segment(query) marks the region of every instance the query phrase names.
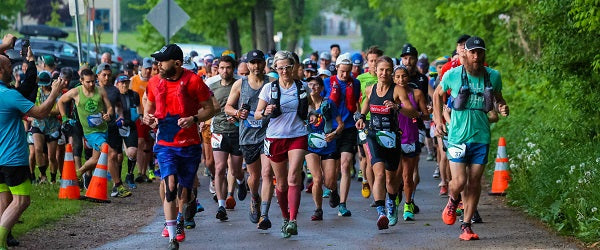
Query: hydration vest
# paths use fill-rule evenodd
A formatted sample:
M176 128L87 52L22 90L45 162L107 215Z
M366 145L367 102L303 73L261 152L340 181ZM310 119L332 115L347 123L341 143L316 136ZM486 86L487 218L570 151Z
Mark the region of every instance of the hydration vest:
M355 113L357 111L356 98L356 94L353 87L354 83L354 79L350 79L352 80L347 82L346 91L345 95L346 107L351 113ZM338 78L335 74L334 76L330 77L330 87L331 91L330 92L329 99L333 101L338 107L341 105L342 96L341 89Z
M181 117L185 117L190 116L197 114L199 107L199 103L192 98L187 91L187 85L194 74L193 72L183 68L183 73L178 81L179 83L177 89L177 98L179 101L178 110ZM154 114L155 117L160 119L165 118L167 114L166 107L168 104L166 100L167 92L167 81L161 78L156 86L157 91L155 100L156 104L156 110ZM172 102L168 105L174 105Z
M325 97L322 101L320 107L321 111L321 115L320 115L323 120L324 124L324 128L323 129L325 134L331 133L332 130L333 132L333 127L332 122L334 118L332 115L331 105L328 100L329 99ZM310 133L311 127L312 126L306 126ZM310 111L309 114L313 112L315 111Z
M297 115L302 121L307 120L308 114L308 94L304 88L302 82L298 80L294 80L295 85L296 85L298 101ZM281 115L280 102L281 97L281 93L278 80L276 80L271 83L271 98L269 104L275 104L277 108L270 114L270 118L276 118Z
M484 70L484 92L473 93L478 96L483 96L484 100L484 105L483 109L468 108L466 107L470 96L472 93L468 84L468 80L466 71L463 65L461 76L461 86L457 95L453 100L452 109L460 111L467 109L484 111L486 113L494 109L494 99L493 90L490 79L489 74L485 68Z

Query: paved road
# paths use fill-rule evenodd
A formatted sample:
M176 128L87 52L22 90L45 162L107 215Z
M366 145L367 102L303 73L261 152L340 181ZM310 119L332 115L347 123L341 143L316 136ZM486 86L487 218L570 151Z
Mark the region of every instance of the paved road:
M481 237L480 241L463 242L458 239L460 223L448 227L441 220L441 210L448 199L438 196L437 182L431 176L435 166L433 162L426 162L422 157L420 165L421 183L417 190L415 202L422 210L416 217L416 221L410 222L401 221L395 226L387 230L377 230L375 222L376 212L369 205L372 200L363 198L360 194L360 184L353 180L348 205L353 214L350 218L337 217L337 209L330 209L327 204L328 200L324 200L324 220L319 222L309 221L314 207L311 196L303 191L298 219L299 235L286 239L281 238L279 227L281 220L280 211L274 198L270 214L274 227L267 231L257 230L255 225L248 220L249 197L237 204L236 209L228 212L229 221L221 222L215 219L216 207L204 184L201 188L201 201L207 210L196 216L197 228L186 231L187 239L180 245L181 249L321 249L418 249L467 248L471 249L574 248L578 247L543 229L539 222L527 218L515 210L504 206L498 198L491 198L484 194L481 201L480 212L485 223L474 225L474 229ZM164 221L162 209L157 209L156 219L149 225L133 235L105 245L100 249L165 249L168 245L167 239L160 236ZM207 184L205 176L201 182Z

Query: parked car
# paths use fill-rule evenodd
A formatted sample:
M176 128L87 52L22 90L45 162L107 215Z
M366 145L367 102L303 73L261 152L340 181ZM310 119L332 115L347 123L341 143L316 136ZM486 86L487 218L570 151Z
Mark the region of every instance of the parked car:
M121 46L116 46L112 44L99 44L98 51L99 49L99 54L97 55L95 49L95 45L91 43L91 47L88 51L87 44L82 44L82 50L86 50L90 54L91 60L95 62L97 57L97 60L100 60L101 55L106 52L111 53L111 59L114 63L123 64L129 61L138 60L139 63L143 59L138 55L136 51L130 49L126 49Z
M197 44L183 44L177 43L177 44L182 50L185 57L185 55L189 55L192 50L196 51L201 59L205 54L212 54L216 57L220 57L221 55L228 48L209 45Z

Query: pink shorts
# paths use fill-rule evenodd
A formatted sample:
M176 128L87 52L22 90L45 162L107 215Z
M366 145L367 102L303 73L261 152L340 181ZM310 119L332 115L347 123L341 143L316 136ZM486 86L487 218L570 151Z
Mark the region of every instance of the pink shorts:
M288 159L288 152L295 149L299 149L308 150L308 140L307 136L299 136L301 137L289 138L280 138L282 139L274 138L265 138L270 143L268 155L269 159L276 163L282 162Z

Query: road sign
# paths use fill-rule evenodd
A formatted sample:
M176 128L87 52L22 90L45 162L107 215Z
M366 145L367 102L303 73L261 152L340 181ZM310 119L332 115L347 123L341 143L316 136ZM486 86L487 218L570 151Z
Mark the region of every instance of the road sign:
M78 11L79 15L85 14L85 6L83 0L78 0L76 1L78 1L77 5L75 2L76 0L71 0L69 0L68 3L69 8L69 12L70 16L75 16L76 14L76 6L77 6Z
M166 43L169 43L169 39L180 29L182 28L189 19L189 15L173 0L162 0L148 13L146 18L159 32L164 38L165 36Z

